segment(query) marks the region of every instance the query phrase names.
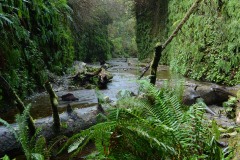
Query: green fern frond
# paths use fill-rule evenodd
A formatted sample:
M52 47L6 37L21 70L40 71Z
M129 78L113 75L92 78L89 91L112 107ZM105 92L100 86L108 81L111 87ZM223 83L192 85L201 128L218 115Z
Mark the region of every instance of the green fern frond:
M99 154L105 157L113 157L113 159L120 159L124 157L130 157L133 159L140 159L143 157L146 159L170 159L177 156L180 159L195 157L193 155L204 156L199 154L209 150L210 145L216 148L211 150L218 150L217 146L213 143L209 137L210 132L205 124L203 119L204 109L201 104L196 104L190 107L187 111L183 109L180 99L180 94L175 95L175 90L171 88L165 88L157 89L145 82L141 82L144 86L140 87L146 96L145 98L141 99L134 98L132 97L120 100L116 107L109 109L106 115L105 121L79 133L71 138L69 140L65 147L70 146L69 148L71 151L75 150L74 155L78 153L90 140L94 141ZM151 99L147 99L149 96Z

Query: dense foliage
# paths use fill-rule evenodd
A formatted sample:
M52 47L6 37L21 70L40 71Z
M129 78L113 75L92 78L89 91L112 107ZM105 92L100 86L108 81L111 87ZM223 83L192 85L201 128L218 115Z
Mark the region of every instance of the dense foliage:
M157 42L163 42L166 38L166 24L168 8L168 0L135 0L135 4L136 26L136 39L139 55L138 54L139 59L143 59L148 57L153 54L154 50L154 48Z
M112 23L112 19L108 14L106 10L106 4L102 1L91 0L89 1L77 0L73 0L69 2L73 9L73 18L74 22L72 27L73 29L75 43L76 53L76 58L82 60L86 62L91 62L95 61L106 60L111 57L111 53L113 49L112 44L108 37L108 24Z
M137 45L135 40L136 38L136 34L135 30L136 24L136 19L133 13L134 4L132 0L128 0L124 1L118 1L114 10L114 14L111 10L110 13L109 13L113 19L113 23L108 26L109 38L113 44L114 48L113 49L113 57L137 57Z
M1 39L0 44L0 72L15 89L17 89L20 95L25 95L35 89L37 86L41 88L43 83L46 79L45 73L46 69L60 74L72 63L74 56L73 39L72 41L71 32L69 28L70 14L71 10L68 6L66 0L61 0L57 1L53 0L34 0L30 1L22 0L4 0L0 2L0 35Z
M109 0L100 1L96 0L91 0L87 1L81 0L70 0L69 2L73 9L73 21L74 19L73 28L75 41L76 55L77 59L80 59L87 62L97 61L102 60L106 60L114 56L117 57L126 57L133 54L136 56L136 49L137 51L135 40L135 18L131 12L133 5L132 1L128 0L124 1L118 0L115 1Z
M65 146L69 146L68 152L75 152L76 155L90 140L94 140L97 150L97 154L90 156L90 159L127 159L131 160L138 159L147 159L151 160L158 159L201 159L218 160L223 158L222 150L217 146L216 137L214 137L214 132L209 129L206 122L203 118L204 109L204 105L200 102L186 109L181 103L180 98L181 100L182 87L178 87L174 89L169 88L167 85L159 90L155 88L148 83L144 82L140 90L144 93L142 98L138 99L135 97L125 99L121 99L117 104L116 108L111 108L107 115L103 117L105 121L96 125L73 136Z
M184 26L181 31L173 41L170 46L168 52L171 55L170 60L171 68L181 74L198 80L205 80L232 85L240 83L240 53L239 55L240 39L239 37L240 31L239 25L240 21L239 9L240 11L240 4L238 0L214 0L212 1L203 1L197 11L190 18ZM176 0L171 0L169 3L169 13L168 20L169 34L174 29L194 1L185 0L180 3Z
M46 140L43 136L39 136L40 130L37 131L34 136L30 137L29 136L29 131L27 125L27 118L29 114L30 109L30 105L28 105L22 114L16 116L16 121L18 125L18 130L17 130L12 126L5 121L0 118L0 123L3 123L13 134L16 139L21 145L23 151L27 160L43 160L48 159L49 155L49 152L46 146L47 146ZM4 157L8 160L7 157L7 156Z

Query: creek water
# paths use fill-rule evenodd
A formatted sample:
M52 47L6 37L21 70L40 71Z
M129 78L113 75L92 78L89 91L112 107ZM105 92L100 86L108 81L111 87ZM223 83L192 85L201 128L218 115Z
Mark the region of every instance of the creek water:
M117 99L116 96L119 91L125 89L135 93L137 93L138 89L137 79L144 67L138 67L139 63L136 58L125 59L127 58L117 58L106 62L110 65L110 68L107 70L112 73L113 77L112 81L108 84L107 89L102 90L98 91L105 96L109 97L110 100L114 101ZM62 101L59 97L59 107L58 105L59 114L65 112L68 104L72 104L71 105L73 109L79 109L94 106L98 103L98 101L95 90L83 89L72 90L67 78L63 78L63 82L64 86L58 86L54 85L54 89L58 97L68 93L71 93L80 100L74 102L70 102ZM31 116L35 119L39 119L45 117L51 116L52 113L51 108L51 104L49 99L49 95L45 92L39 93L25 100L25 104L31 104L31 108L30 112ZM15 119L15 115L19 112L16 108L13 108L4 113L0 113L0 117L5 120L9 123L14 123ZM159 66L160 69L158 73L158 79L170 79L170 74L167 66Z
M99 90L103 95L109 97L110 100L115 101L117 100L117 93L121 90L128 90L136 94L138 91L138 86L137 79L144 69L137 59L133 58L125 59L127 58L117 58L106 62L111 66L107 70L112 73L113 77L112 81L107 85L107 89ZM58 108L60 114L64 114L66 111L66 105L71 104L72 108L80 110L79 112L88 112L88 109L98 104L98 99L95 90L83 89L72 89L69 79L65 78L62 79L63 82L61 86L55 85L54 89L58 97L68 93L71 93L80 100L72 102L67 102L63 101L59 98L59 104ZM45 92L34 95L25 100L25 104L31 104L31 116L35 119L49 119L43 117L51 117L52 112L49 97L49 95ZM162 84L164 80L173 78L167 66L160 65L158 70L157 77L157 86ZM0 117L10 123L14 123L15 116L18 112L15 108L5 113L0 113ZM90 144L88 148L85 149L83 153L78 156L78 159L83 156L89 154L89 151L94 151L94 147ZM208 83L194 81L185 79L187 80L186 85L191 84L201 84L208 85ZM232 125L233 122L228 123L228 121L225 117L223 118L219 118L227 126ZM55 159L68 159L69 154L65 154ZM209 119L214 118L210 115L207 115ZM144 75L149 75L149 70L148 72ZM237 92L233 88L232 92ZM219 108L215 107L217 112Z
M115 101L117 100L117 94L119 91L124 89L136 93L138 92L138 85L137 80L139 76L144 68L142 67L138 67L140 63L135 59L118 58L106 62L111 66L107 69L113 76L112 82L108 83L107 89L100 90L98 91L104 95L102 96L107 96L110 100ZM87 112L92 106L96 106L98 102L95 90L83 89L72 89L71 84L65 75L62 79L62 85L58 86L59 85L53 85L57 96L60 97L65 94L70 93L74 94L74 96L80 100L72 102L63 101L59 98L59 104L58 109L60 114L64 114L66 111L66 106L70 103L73 109L78 109L79 112ZM48 121L51 117L52 112L51 109L51 104L49 99L49 95L45 92L39 93L30 97L23 102L26 104L31 104L31 108L30 113L33 119L38 119L43 121ZM13 109L5 113L0 113L0 117L5 120L9 123L14 123L15 116L18 112L18 109ZM167 66L161 66L158 75L158 79L170 79L170 74ZM90 144L77 156L79 160L80 159L94 150L94 145ZM53 159L68 159L69 154L63 154ZM16 159L24 159L24 156L20 156Z
M144 69L144 67L140 67L148 64L142 64L135 58L117 58L107 61L107 63L110 67L107 69L113 76L112 81L107 85L107 89L99 90L99 92L103 94L103 96L109 97L110 100L115 101L117 100L116 94L121 90L128 90L136 94L138 91L138 86L137 79ZM68 76L64 76L61 80L63 82L59 85L53 85L56 93L58 97L60 97L65 94L70 93L74 94L74 96L80 100L73 102L67 102L63 101L59 98L59 104L58 109L60 114L66 111L67 104L71 104L73 109L82 109L82 112L86 112L86 109L97 105L98 101L95 90L83 89L76 88L72 87L70 82ZM30 113L34 119L38 119L51 116L52 112L49 97L49 95L45 92L39 93L25 100L25 104L31 104L31 108ZM171 75L168 66L159 65L158 69L156 86L160 86L164 80L177 78ZM14 123L15 119L15 115L19 112L16 108L12 108L6 112L0 112L0 118L4 119L9 123ZM213 83L201 82L195 81L180 77L186 81L185 85L200 85L209 86ZM235 94L239 88L235 89L235 88L228 87L228 90ZM90 64L91 67L97 64ZM149 70L145 75L149 75Z

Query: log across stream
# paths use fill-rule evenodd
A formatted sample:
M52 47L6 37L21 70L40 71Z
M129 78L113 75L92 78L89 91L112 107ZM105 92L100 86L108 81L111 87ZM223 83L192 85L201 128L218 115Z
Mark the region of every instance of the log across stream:
M58 97L71 92L78 100L73 102L62 101L59 97L59 109L61 122L67 125L65 128L61 130L61 134L69 136L93 125L96 124L96 116L100 111L98 105L98 101L95 90L79 89L73 88L70 83L64 81L68 79L63 77L63 82L61 86L55 85L54 89ZM137 79L144 67L139 67L143 65L133 58L128 59L124 58L119 59L114 59L107 62L109 66L108 70L112 73L113 77L112 82L107 85L107 89L100 90L99 92L113 101L117 100L116 94L122 89L126 89L136 94L138 93L138 86ZM195 97L201 96L208 105L220 104L227 99L230 94L236 94L236 91L240 89L240 86L232 87L225 87L210 83L202 82L198 82L191 80L185 79L185 84L184 103L189 104L189 105L195 102ZM56 136L53 131L51 126L52 124L51 107L48 95L44 91L44 93L37 94L24 102L27 103L32 103L31 114L35 121L35 125L42 128L42 134L49 140ZM13 151L19 150L20 146L16 141L12 133L10 133L6 127L0 125L0 157ZM166 79L173 79L174 76L170 74L167 66L159 66L158 77L156 86L160 88ZM17 127L14 123L14 118L17 110L12 110L7 113L0 113L0 117L10 123L17 129ZM227 126L235 125L234 121L229 120L223 116L218 119L220 124ZM73 112L70 113L66 112L68 103L72 106ZM209 114L208 114L209 118L217 118ZM220 92L222 91L226 91L225 93ZM215 110L213 106L212 110ZM219 109L219 107L215 107L215 108Z

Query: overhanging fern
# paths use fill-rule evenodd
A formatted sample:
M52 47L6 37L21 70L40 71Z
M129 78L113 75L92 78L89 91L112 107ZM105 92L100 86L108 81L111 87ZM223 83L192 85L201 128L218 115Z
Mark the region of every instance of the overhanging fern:
M178 159L191 159L191 157L206 157L206 159L218 159L221 154L217 154L219 150L215 143L212 143L213 137L205 124L203 118L204 108L197 104L191 106L186 112L179 99L179 95L175 94L175 90L168 86L158 89L143 81L144 86L140 86L144 95L141 99L134 97L120 100L116 108L111 108L108 112L105 119L106 121L98 124L86 130L82 131L69 139L64 148L70 147L67 149L71 151L75 150L74 155L81 151L86 144L91 140L95 142L97 150L99 154L110 159L123 159L127 157L131 157L131 159L173 159L175 156Z

